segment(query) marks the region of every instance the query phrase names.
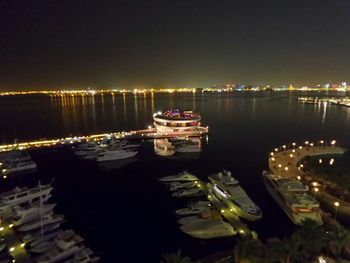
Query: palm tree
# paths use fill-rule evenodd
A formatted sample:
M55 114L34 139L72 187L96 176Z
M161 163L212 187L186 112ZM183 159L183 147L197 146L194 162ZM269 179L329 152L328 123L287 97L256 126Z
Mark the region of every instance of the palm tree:
M345 246L345 245L350 244L350 232L340 226L337 226L337 227L330 231L329 230L328 239L328 248L332 255L337 259L339 259L343 250Z
M191 263L193 262L190 258L186 256L182 256L182 254L181 250L179 250L175 253L173 252L162 255L163 261L162 259L161 263Z
M304 220L302 226L292 235L298 236L301 241L299 248L298 253L305 261L311 262L317 258L320 254L323 248L326 244L326 241L324 229L314 221L309 219Z
M234 250L234 254L235 262L238 263L245 263L262 262L264 248L262 243L258 240L255 239L251 236L242 236L237 242L235 247Z

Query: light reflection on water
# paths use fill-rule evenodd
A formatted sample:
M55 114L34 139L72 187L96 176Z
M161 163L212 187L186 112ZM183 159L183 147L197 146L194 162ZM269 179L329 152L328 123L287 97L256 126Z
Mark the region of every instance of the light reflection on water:
M350 109L345 107L339 107L332 105L303 105L296 102L297 93L290 94L276 93L201 94L117 94L74 96L68 95L45 97L28 97L16 99L1 98L0 109L2 113L0 120L4 125L2 132L7 141L12 141L15 137L21 140L36 138L45 138L66 136L72 134L89 134L101 132L142 129L152 123L152 114L156 111L172 108L193 109L198 110L203 115L202 124L210 126L211 130L223 135L254 135L259 131L265 134L277 135L278 133L299 134L319 136L323 133L330 136L334 131L334 124L341 124L346 128L350 119ZM18 110L23 107L27 110L23 113ZM49 129L42 129L43 123Z

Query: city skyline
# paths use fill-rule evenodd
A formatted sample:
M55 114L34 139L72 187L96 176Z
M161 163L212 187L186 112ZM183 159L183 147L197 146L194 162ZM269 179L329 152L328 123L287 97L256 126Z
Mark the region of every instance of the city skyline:
M131 89L137 87L206 87L221 83L244 83L253 85L270 84L278 86L292 84L298 86L348 81L348 68L350 64L347 47L350 43L347 11L350 5L347 1L319 1L316 6L312 2L298 1L260 3L260 1L221 1L215 4L211 1L140 1L116 1L97 5L92 1L63 3L31 2L3 1L0 5L1 38L0 47L0 54L2 58L0 78L0 90L40 90L85 88L124 88Z

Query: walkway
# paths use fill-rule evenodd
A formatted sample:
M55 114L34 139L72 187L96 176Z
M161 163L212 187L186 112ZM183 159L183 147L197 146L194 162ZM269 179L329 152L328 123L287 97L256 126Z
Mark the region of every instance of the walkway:
M324 145L325 143L321 141L323 143L318 142L316 147L313 143L307 142L302 146L298 146L294 144L289 148L285 145L279 148L273 149L275 150L269 154L269 167L272 172L281 176L290 177L294 177L307 183L306 177L302 170L304 164L299 164L300 161L307 156L312 156L334 154L343 154L346 149L335 146L335 141L333 141L333 145ZM333 213L337 217L350 224L350 203L333 196L326 192L321 187L317 187L317 193L314 188L310 189L310 193L321 203L324 208ZM336 208L335 204L337 201L339 205ZM324 213L326 217L330 216Z

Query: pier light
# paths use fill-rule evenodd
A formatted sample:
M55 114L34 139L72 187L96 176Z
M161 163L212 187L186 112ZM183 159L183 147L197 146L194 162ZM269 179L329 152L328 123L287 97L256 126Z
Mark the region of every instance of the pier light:
M309 141L306 141L304 142L306 146L307 145L309 144Z
M148 129L151 129L153 127L150 125L149 124Z
M331 145L335 145L336 144L336 140L332 140L331 143Z
M289 168L287 166L284 168L286 172L287 170L288 172Z
M301 180L301 176L297 176L297 179L300 180Z
M9 228L12 228L14 225L15 224L9 224Z
M13 252L15 249L15 247L10 247L9 250L9 252Z
M334 202L335 210L334 217L335 221L337 218L338 206L339 208L340 204L339 202Z
M282 164L278 164L278 167L281 168L282 166Z

